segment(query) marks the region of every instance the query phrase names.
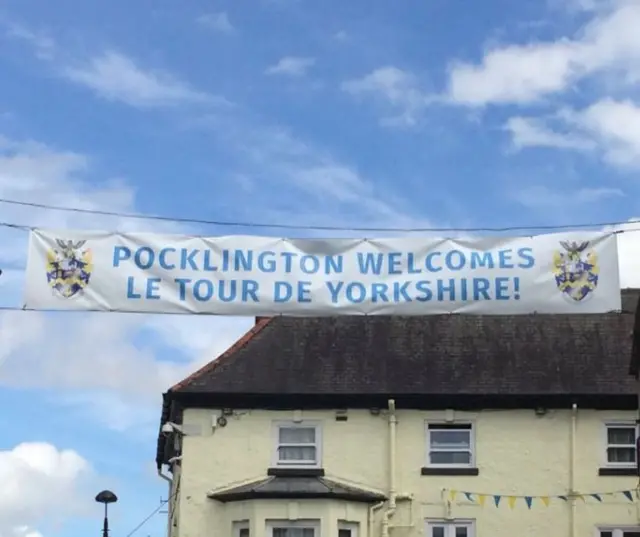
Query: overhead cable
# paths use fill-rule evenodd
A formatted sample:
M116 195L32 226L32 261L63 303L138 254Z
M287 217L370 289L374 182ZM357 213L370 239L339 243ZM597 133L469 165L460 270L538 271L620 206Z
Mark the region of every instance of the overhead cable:
M130 219L164 221L176 223L206 225L225 227L233 227L322 231L386 232L397 232L401 233L418 232L428 232L432 233L451 232L461 233L470 232L500 232L542 230L548 231L593 228L616 227L634 222L630 220L589 223L531 225L494 227L362 227L271 223L252 221L226 221L174 216L124 212L63 206L31 202L0 198L0 203L56 211ZM0 222L0 226L31 230L36 227Z

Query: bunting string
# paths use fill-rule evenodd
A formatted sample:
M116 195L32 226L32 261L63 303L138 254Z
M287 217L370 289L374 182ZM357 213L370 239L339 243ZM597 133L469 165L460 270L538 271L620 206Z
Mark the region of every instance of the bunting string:
M623 499L629 502L634 502L640 495L640 490L635 490L631 489L605 492L583 493L578 493L559 495L521 495L482 493L468 491L449 489L442 490L451 502L460 497L464 497L467 501L484 507L488 499L490 504L497 508L503 505L503 501L507 504L510 509L514 509L519 501L524 503L529 510L536 504L548 507L552 501L569 502L570 499L577 499L581 500L585 503L589 502L594 503L603 503L607 499Z

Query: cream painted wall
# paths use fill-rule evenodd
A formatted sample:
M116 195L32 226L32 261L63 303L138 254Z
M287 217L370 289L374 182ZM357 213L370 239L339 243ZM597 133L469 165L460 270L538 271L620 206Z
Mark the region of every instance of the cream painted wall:
M391 530L391 536L425 535L425 518L446 518L448 511L442 488L512 495L556 495L566 493L569 485L571 410L553 410L539 418L532 410L504 411L454 412L455 421L473 421L475 429L476 459L479 475L458 477L422 476L420 471L425 462L426 441L425 420L445 420L445 411L430 412L399 409L397 413L397 492L413 494L413 501L401 503L390 525L402 526ZM360 523L362 537L367 535L367 507L355 504L315 501L259 501L222 504L206 497L207 492L264 478L272 463L273 445L273 420L292 420L294 412L237 411L224 428L211 429L213 410L191 409L185 411L183 423L193 433L184 438L179 500L177 504L179 530L173 537L192 537L230 535L232 521L251 520L251 537L265 536L264 519L291 518L322 519L321 537L337 537L337 520L348 520ZM484 507L472 504L459 496L450 506L450 517L475 520L477 536L593 537L596 525L640 525L640 511L636 504L620 497L606 498L603 503L576 501L575 536L570 533L570 509L567 503L554 499L548 508L537 501L530 511L520 499L512 511L505 500L497 509L489 497ZM322 464L327 477L387 493L389 484L389 427L386 413L374 416L367 410L350 410L346 422L336 421L334 411L302 411L302 419L322 421ZM603 412L579 409L577 421L575 487L578 492L587 493L637 488L637 477L598 477L598 471L604 461L604 422L610 420L636 420L633 412ZM380 535L380 523L384 508L377 512L371 535Z

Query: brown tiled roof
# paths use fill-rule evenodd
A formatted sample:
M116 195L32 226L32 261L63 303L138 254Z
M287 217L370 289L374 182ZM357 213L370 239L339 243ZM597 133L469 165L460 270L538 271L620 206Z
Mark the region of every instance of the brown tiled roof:
M637 290L625 290L623 312L598 315L469 316L457 315L414 317L360 317L306 318L281 317L259 320L253 330L225 354L173 388L172 393L257 394L395 394L498 394L502 395L543 394L610 394L635 393L635 384L629 373L633 339L634 315L638 297Z
M266 408L281 407L306 408L304 404L335 408L339 403L374 406L389 397L396 397L406 405L448 405L464 405L464 397L475 406L509 400L512 405L555 403L564 406L578 395L592 408L636 408L637 383L629 373L636 374L640 367L640 315L636 315L640 290L629 289L622 292L622 312L596 315L460 316L455 315L416 317L258 318L254 327L225 353L164 393L161 424L169 420L181 421L181 407L215 403L219 409L233 399L235 403ZM159 468L172 454L172 443L159 432L156 461Z

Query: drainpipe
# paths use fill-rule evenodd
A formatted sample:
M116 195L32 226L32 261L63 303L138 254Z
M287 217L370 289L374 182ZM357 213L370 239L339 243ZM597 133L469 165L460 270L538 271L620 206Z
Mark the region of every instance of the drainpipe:
M396 435L397 421L395 400L391 399L388 401L389 419L388 418L389 426L389 495L387 508L383 515L381 534L382 537L389 537L390 518L395 514L397 494L396 485Z
M395 400L391 399L388 401L389 415L389 496L387 508L383 515L381 536L384 537L389 537L390 521L396 510L396 502L399 500L410 500L414 497L409 494L398 494L396 487L396 437L397 421Z
M569 477L570 509L570 537L576 537L576 508L575 485L575 470L576 464L575 460L576 452L577 416L577 404L573 404L572 407L571 423L570 442L570 458Z
M167 506L168 510L167 517L167 537L171 537L172 512L172 492L173 482L172 478L162 472L162 466L159 466L157 472L159 477L163 479L168 482L168 490L169 488Z
M369 508L368 525L367 537L371 537L373 532L373 528L375 513L384 506L385 502L383 501L373 505Z
M170 487L173 482L172 478L162 473L162 467L158 467L158 476L160 477L169 483L169 485Z

